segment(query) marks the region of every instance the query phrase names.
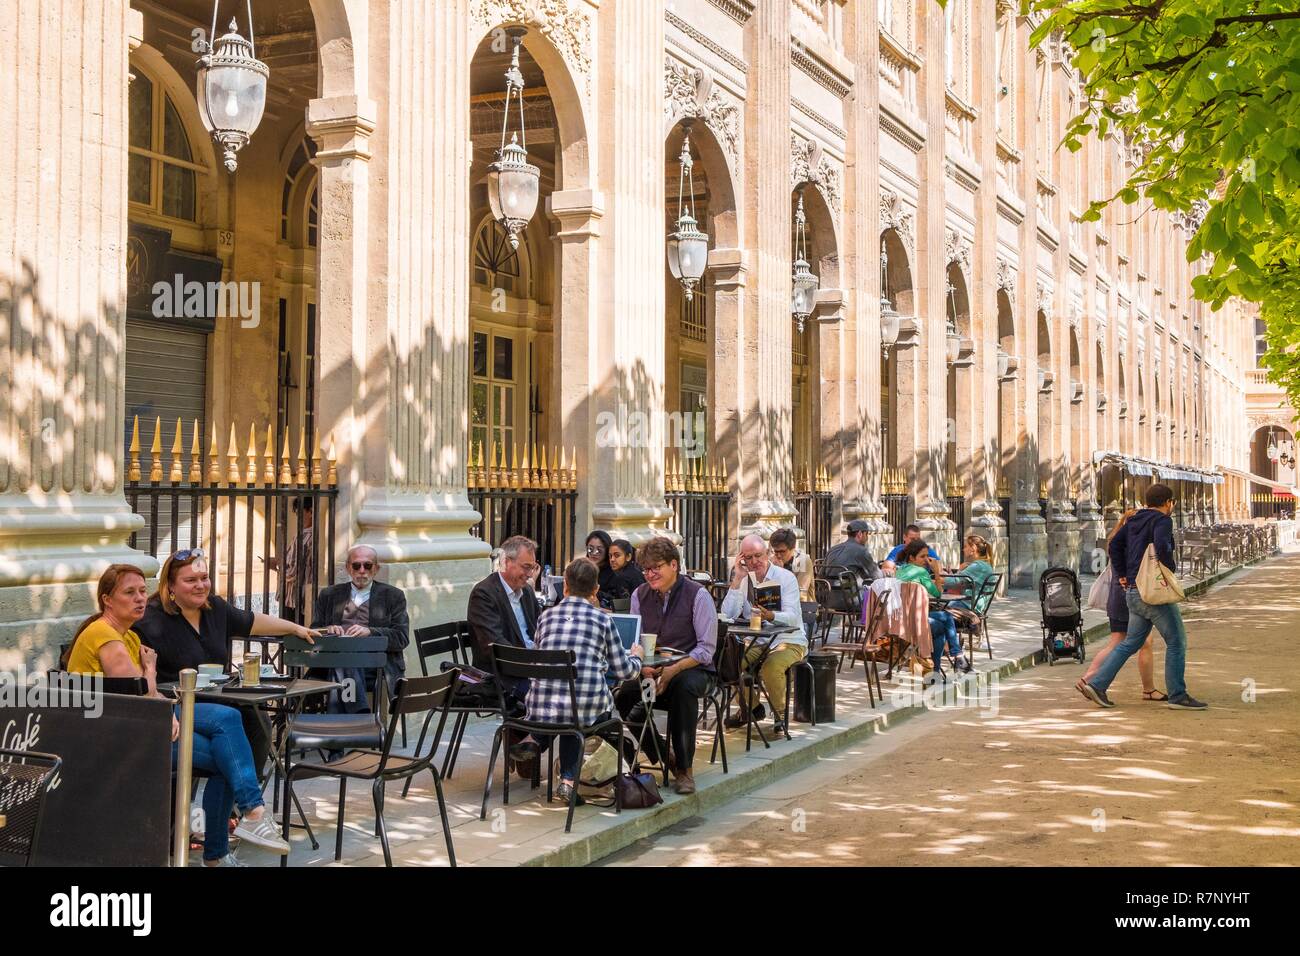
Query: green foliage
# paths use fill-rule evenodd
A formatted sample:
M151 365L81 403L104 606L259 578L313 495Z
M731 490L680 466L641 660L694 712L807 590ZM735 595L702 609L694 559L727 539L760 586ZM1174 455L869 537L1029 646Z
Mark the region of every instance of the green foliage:
M1084 82L1084 107L1067 125L1063 143L1074 150L1085 135L1115 131L1139 147L1140 165L1116 194L1093 202L1084 217L1096 220L1105 206L1116 200L1131 204L1143 198L1162 210L1188 212L1208 197L1210 207L1187 249L1189 262L1208 254L1213 267L1193 281L1194 294L1217 309L1233 295L1259 303L1267 326L1268 351L1263 359L1272 379L1286 388L1294 404L1300 405L1300 13L1298 0L1023 0L1022 11L1047 14L1030 41L1036 45L1058 32L1075 52L1074 63Z

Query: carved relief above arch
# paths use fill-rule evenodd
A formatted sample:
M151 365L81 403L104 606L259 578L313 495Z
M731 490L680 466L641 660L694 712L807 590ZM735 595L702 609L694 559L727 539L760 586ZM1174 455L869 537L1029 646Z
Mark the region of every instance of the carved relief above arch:
M1016 270L1009 261L1001 257L997 257L996 264L996 275L997 287L1005 293L1013 313L1016 305L1016 290L1017 274Z
M572 73L581 77L586 94L590 95L592 70L590 51L592 47L592 32L590 18L582 10L578 0L475 0L473 13L482 34L504 23L519 23L535 29L555 47Z
M702 68L694 67L671 56L664 56L665 99L664 104L666 127L670 128L683 118L697 118L708 127L722 147L733 176L737 175L741 121L740 107L714 85L712 75Z
M882 232L891 228L895 231L906 248L911 261L915 262L915 247L914 214L893 191L882 187L880 191L880 228Z
M1261 428L1268 427L1292 432L1296 424L1296 416L1288 415L1280 411L1261 412L1248 413L1247 420L1248 432L1252 435Z
M821 144L815 140L808 140L791 131L791 188L803 183L812 183L819 189L837 225L840 219L841 176L838 167L824 154Z
M969 276L971 266L972 244L966 237L952 227L948 226L945 229L945 265L956 264L965 276Z
M1036 285L1036 309L1044 314L1043 315L1050 320L1053 314L1053 304L1054 290L1051 285L1039 279Z

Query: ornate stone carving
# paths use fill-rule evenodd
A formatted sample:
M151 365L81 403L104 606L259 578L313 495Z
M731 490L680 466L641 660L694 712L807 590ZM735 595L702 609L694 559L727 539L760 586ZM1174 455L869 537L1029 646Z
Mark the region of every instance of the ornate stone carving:
M1052 302L1054 294L1054 290L1046 283L1040 280L1036 283L1036 306L1037 310L1042 312L1049 321L1052 316Z
M955 229L951 227L945 227L945 265L956 263L964 274L968 274L970 270L972 249L969 241Z
M880 207L880 228L882 232L888 229L894 229L908 251L911 258L915 259L914 222L913 215L898 196L892 191L886 188L881 188L879 201Z
M665 114L670 123L685 117L700 118L710 130L723 148L734 174L738 156L741 119L739 109L728 101L722 93L714 87L712 76L704 70L690 66L670 56L665 56Z
M1016 299L1016 286L1017 274L1015 268L1005 259L998 257L996 261L996 279L998 288L1005 292L1009 301L1011 308L1014 314Z
M828 206L834 219L838 222L840 210L840 174L838 169L824 154L821 144L815 140L806 140L792 132L790 141L791 147L791 183L792 189L802 183L811 183L817 186Z
M476 18L486 30L505 23L521 23L535 29L557 49L571 70L582 78L587 92L591 90L591 22L575 0L477 0L474 10Z

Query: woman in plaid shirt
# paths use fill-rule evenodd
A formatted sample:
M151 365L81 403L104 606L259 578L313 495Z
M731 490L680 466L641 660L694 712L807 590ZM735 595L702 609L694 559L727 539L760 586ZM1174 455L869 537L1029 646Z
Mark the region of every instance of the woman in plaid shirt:
M580 557L571 562L564 571L564 598L538 620L535 647L542 650L569 650L573 652L577 674L575 685L578 724L588 726L608 717L614 703L606 677L622 680L638 676L642 667L640 644L625 650L608 616L597 604L599 573L592 561ZM568 683L559 681L532 680L527 697L527 720L567 724L574 721ZM580 769L583 748L576 737L562 735L559 741L561 782L556 796L566 801ZM515 760L525 759L549 741L526 741L511 747L511 755Z

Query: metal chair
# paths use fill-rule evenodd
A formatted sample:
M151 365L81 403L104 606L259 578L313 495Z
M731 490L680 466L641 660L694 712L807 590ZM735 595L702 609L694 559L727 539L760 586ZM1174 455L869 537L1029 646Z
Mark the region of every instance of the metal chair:
M430 676L429 665L432 658L450 654L450 660L441 661L441 669L445 671L453 667L463 668L470 665L474 647L474 641L467 621L455 621L418 629L413 634L423 676ZM495 698L487 706L480 700L473 704L466 702L461 685L457 684L455 693L446 710L455 717L441 771L442 780L451 779L470 715L488 717L499 716Z
M382 732L382 745L378 748L357 748L338 761L290 763L286 754L285 796L281 835L287 840L289 828L289 798L294 777L333 776L339 778L339 798L337 815L335 860L340 860L344 820L347 780L352 779L371 781L376 817L376 834L381 842L386 866L393 866L383 813L386 783L411 778L427 769L433 777L438 806L451 866L456 866L452 836L440 776L434 762L446 719L447 707L458 672L454 669L431 677L399 678L386 730ZM391 750L401 719L407 715L423 715L423 727L415 753L410 756L393 755ZM422 749L428 727L436 715L439 720L426 752ZM281 867L287 866L287 855L281 858Z
M973 664L977 638L982 638L988 651L989 658L992 659L991 641L988 633L987 616L989 608L997 596L1002 576L999 572L987 577L970 599L970 608L954 615L959 634L966 634L969 638L969 661Z
M511 680L552 681L567 685L573 721L565 723L540 721L505 716L494 734L481 811L480 819L485 819L495 765L506 731L511 729L549 736L548 761L547 802L552 799L554 779L554 744L558 736L576 736L583 742L589 737L612 737L618 755L617 772L621 776L623 769L623 721L614 716L590 725L578 724L576 717L578 712L576 688L577 672L574 653L570 650L554 651L519 648L494 642L490 647L493 668L498 677L498 694L502 715L508 714L502 682ZM565 831L570 832L578 790L575 784L569 797ZM509 803L510 773L503 774L503 804ZM621 796L615 786L614 806L617 812L621 812Z
M52 754L4 749L0 749L0 866L29 866L35 858L43 815L45 796L51 780L61 767L61 757Z

